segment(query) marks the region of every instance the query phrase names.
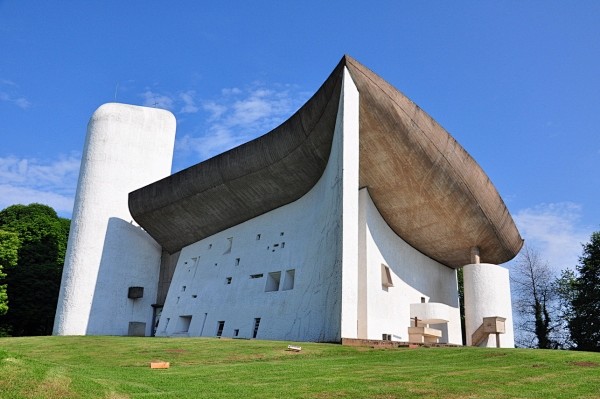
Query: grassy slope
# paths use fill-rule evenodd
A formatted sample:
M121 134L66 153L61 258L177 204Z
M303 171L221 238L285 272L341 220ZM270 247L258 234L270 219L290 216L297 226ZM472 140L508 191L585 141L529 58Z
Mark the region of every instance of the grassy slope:
M329 344L300 344L303 348L300 353L288 352L286 342L206 339L194 338L180 339L109 337L33 337L29 338L0 338L0 398L210 398L223 397L266 398L270 397L301 398L466 398L504 398L509 397L532 398L600 398L600 353L510 349L444 348L397 349L391 350L345 347ZM167 370L151 370L148 363L154 360L171 361L171 368Z

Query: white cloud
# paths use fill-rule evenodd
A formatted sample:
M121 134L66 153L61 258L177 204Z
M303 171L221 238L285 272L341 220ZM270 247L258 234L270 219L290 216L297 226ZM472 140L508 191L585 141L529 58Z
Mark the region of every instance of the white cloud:
M18 93L18 85L12 81L4 79L0 79L0 87L2 88L0 91L0 102L4 102L11 103L22 109L28 109L31 105L30 101L25 98L25 97Z
M160 108L170 110L174 108L175 101L171 96L163 94L153 92L149 89L145 89L147 90L139 95L144 99L143 106Z
M34 202L42 203L52 206L59 214L69 216L72 211L75 192L80 163L80 158L77 153L66 156L61 156L53 160L42 160L13 157L0 157L0 209L15 204L28 204Z
M580 205L569 202L540 204L533 207L521 210L514 215L515 221L523 237L528 245L537 249L541 253L541 258L549 263L553 270L557 272L566 268L574 268L578 263L578 259L582 252L582 244L588 241L594 228L580 224L582 209Z
M190 91L179 93L179 97L184 103L184 104L180 111L182 113L195 113L199 111L199 107L195 104L194 96L195 98L195 91L191 90L188 90Z
M277 85L269 87L259 83L253 83L250 87L242 89L238 88L230 88L222 89L219 98L201 100L201 109L209 116L190 133L184 135L177 140L176 149L181 154L194 153L202 160L218 154L250 140L269 131L288 118L306 98L306 94L297 92L294 86L288 85Z

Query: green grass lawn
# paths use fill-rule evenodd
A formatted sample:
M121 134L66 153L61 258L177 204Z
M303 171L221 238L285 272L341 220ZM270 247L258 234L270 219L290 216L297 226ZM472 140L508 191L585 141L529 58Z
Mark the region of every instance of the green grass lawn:
M319 398L600 398L600 353L513 349L447 348L393 349L357 348L331 344L313 344L301 343L302 351L298 353L287 351L288 342L248 340L227 340L190 338L76 337L31 337L27 338L0 338L0 398L7 398ZM149 369L150 361L170 361L171 367L165 370Z

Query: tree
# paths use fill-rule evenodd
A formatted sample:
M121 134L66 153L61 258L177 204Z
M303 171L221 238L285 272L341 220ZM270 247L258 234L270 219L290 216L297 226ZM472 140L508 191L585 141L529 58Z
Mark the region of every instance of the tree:
M19 243L17 265L11 268L4 281L7 286L10 304L7 313L0 317L0 328L11 330L13 335L45 335L51 333L59 290L69 228L69 219L59 218L51 207L39 204L14 205L0 211L0 229L17 234Z
M571 280L571 297L570 301L571 305L570 314L568 322L571 338L575 345L575 349L579 350L594 351L600 351L600 232L596 232L591 235L590 242L583 245L583 254L579 259L579 264L576 268L578 274Z
M520 333L519 338L519 344L523 346L550 349L558 348L561 344L557 338L557 334L561 324L556 314L556 302L557 298L554 282L554 277L547 262L542 261L538 252L531 247L525 246L521 252L511 274L511 280L513 284L515 308L520 320L516 326Z
M0 230L0 282L3 283L7 275L4 270L8 271L12 267L16 266L18 258L19 241L17 234L10 232ZM6 314L8 310L8 303L7 284L0 284L0 315Z

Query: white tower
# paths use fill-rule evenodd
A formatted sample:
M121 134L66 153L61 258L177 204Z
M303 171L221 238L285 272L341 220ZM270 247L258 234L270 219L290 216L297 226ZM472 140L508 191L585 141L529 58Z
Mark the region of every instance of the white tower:
M151 328L152 304L155 299L161 252L161 247L144 231L133 223L128 207L128 193L170 174L176 126L175 118L170 112L159 109L113 103L107 103L98 108L90 119L83 154L53 332L56 335L85 335L93 334L126 335L133 325L140 335L140 327L147 336Z

